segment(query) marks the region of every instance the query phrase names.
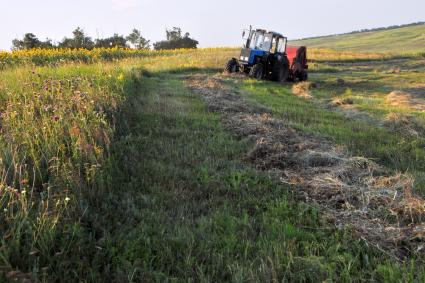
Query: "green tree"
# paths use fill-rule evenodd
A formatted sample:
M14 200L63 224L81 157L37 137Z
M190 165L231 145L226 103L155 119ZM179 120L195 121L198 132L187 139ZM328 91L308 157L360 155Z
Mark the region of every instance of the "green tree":
M25 37L22 40L18 39L14 39L12 42L12 48L15 50L24 50L36 48L53 48L54 46L51 40L47 38L45 42L41 41L32 33L27 33L23 36Z
M139 49L150 49L150 40L145 39L141 34L141 31L136 29L132 29L134 30L125 38L136 48Z
M181 28L177 27L173 27L173 29L171 30L166 29L166 37L168 41L175 41L180 40L184 37L182 37L182 32ZM187 33L186 33L187 35L189 34Z
M94 45L94 44L93 40L84 33L84 30L79 27L77 27L77 29L73 31L73 37L72 39L68 38L65 37L59 45L59 47L64 48L68 48L75 49L79 48L90 49L88 50L93 49Z
M173 29L169 30L167 28L166 32L166 36L167 40L154 43L154 49L156 50L169 49L192 48L196 48L199 43L197 40L190 38L190 33L186 32L183 37L181 28L177 27L173 27Z
M47 37L45 41L41 41L39 47L39 48L46 49L54 48L55 46L52 42L52 40L48 38Z
M117 47L128 48L127 41L122 35L114 34L113 36L108 38L102 39L97 39L96 42L95 47L98 48L110 48Z

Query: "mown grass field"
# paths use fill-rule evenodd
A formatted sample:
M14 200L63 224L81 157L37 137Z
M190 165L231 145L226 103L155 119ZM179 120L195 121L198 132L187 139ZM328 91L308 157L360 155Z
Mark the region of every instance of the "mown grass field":
M341 50L348 50L360 52L386 52L398 54L403 53L425 53L425 24L419 25L399 28L387 30L375 31L352 34L335 35L316 38L309 38L302 40L291 41L291 44L300 45L305 45L309 47L320 48L331 48Z
M292 95L292 85L283 86L248 80L241 84L237 83L235 87L247 90L247 97L270 107L279 115L291 121L295 127L307 132L324 136L349 148L351 153L379 160L380 163L396 171L412 173L416 178L415 188L418 193L425 195L425 161L424 140L425 120L424 111L412 108L404 104L395 104L387 97L394 91L404 91L415 94L419 103L425 102L425 87L423 63L424 59L418 59L393 60L370 63L359 62L329 64L314 64L310 74L311 80L315 82L318 87L310 90L314 99L303 99ZM334 106L333 102L342 102L342 106ZM344 101L349 101L349 105L344 105Z
M200 97L186 87L184 80L199 72L209 76L221 71L224 61L238 53L233 49L203 49L170 52L166 54L152 52L137 56L124 56L90 61L78 59L49 59L34 62L31 53L18 62L8 64L0 74L1 148L0 243L0 277L2 281L20 280L48 282L164 282L278 281L297 282L342 281L421 282L425 280L423 256L415 253L402 261L396 260L352 234L349 228L337 229L323 219L315 207L295 200L290 187L253 168L242 159L251 146L250 140L241 140L223 126L219 114L210 112ZM423 135L407 135L379 124L372 124L359 118L350 118L336 108L324 107L336 97L353 99L352 107L378 120L384 120L387 114L394 112L412 115L421 122L423 112L404 107L386 105L385 95L394 90L420 89L423 83L421 57L400 58L387 55L320 50L313 50L310 78L318 87L309 90L314 100L296 96L292 93L292 85L228 78L227 86L240 90L242 96L253 103L265 106L275 115L286 119L293 127L347 147L354 154L376 159L378 163L395 171L410 172L416 177L415 190L422 195L424 191L423 166L425 157Z

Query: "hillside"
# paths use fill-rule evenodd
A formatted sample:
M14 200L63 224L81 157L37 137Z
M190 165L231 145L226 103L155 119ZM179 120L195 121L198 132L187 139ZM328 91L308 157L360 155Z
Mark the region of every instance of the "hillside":
M421 25L410 26L392 29L384 30L363 32L312 38L292 41L291 44L301 45L305 45L309 47L326 48L333 48L343 50L347 50L367 52L425 52L425 24L419 24Z

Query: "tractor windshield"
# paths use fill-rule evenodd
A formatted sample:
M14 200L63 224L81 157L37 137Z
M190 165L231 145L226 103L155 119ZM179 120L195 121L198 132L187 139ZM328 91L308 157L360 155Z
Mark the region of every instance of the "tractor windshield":
M273 38L272 34L264 34L264 32L258 31L254 31L252 34L249 46L250 49L253 49L266 51L270 51L272 39Z
M264 41L264 34L259 32L253 32L251 39L249 48L254 49L261 49L262 46Z

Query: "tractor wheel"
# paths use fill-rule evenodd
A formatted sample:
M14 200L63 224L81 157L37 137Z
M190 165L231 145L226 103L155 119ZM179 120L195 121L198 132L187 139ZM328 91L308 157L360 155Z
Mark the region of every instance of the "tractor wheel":
M286 65L280 65L278 66L277 66L273 69L272 78L274 81L278 82L282 82L287 80L289 75L289 67Z
M246 66L242 65L240 68L240 71L244 73L249 75L250 71L250 68Z
M249 75L252 78L256 78L254 79L261 80L263 77L264 69L263 64L259 63L256 63L251 69Z
M225 67L225 71L229 73L234 73L238 71L238 66L239 68L237 61L234 59L230 59L232 60L229 60Z

